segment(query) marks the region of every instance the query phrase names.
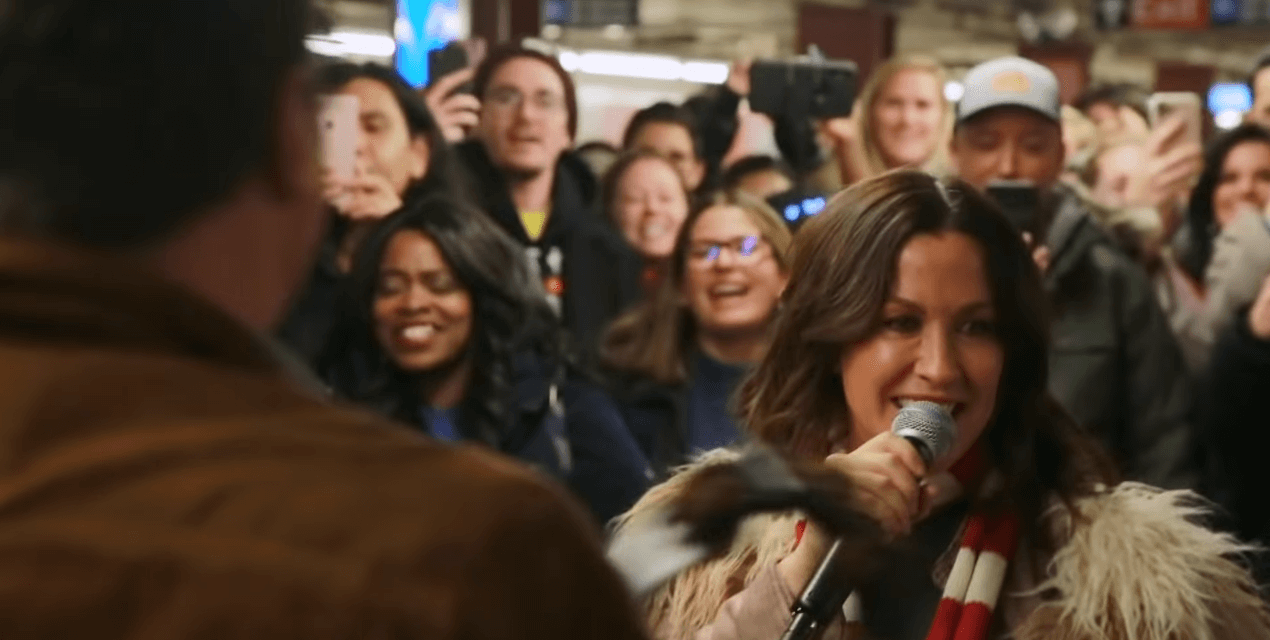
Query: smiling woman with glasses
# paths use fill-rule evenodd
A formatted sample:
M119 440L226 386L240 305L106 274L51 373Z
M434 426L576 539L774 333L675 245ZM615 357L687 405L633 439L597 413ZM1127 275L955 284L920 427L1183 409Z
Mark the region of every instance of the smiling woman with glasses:
M750 366L760 358L768 343L768 331L786 281L790 232L778 214L765 203L740 192L718 195L689 215L678 236L670 261L669 274L645 303L615 321L606 334L599 353L631 431L659 473L686 461L693 453L732 444L740 437L731 409L731 395Z

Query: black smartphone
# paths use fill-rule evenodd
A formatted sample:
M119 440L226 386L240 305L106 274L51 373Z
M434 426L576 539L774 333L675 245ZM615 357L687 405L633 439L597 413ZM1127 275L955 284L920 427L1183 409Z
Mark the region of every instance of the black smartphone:
M467 49L461 41L451 41L443 47L429 51L428 55L429 75L429 82L434 83L438 79L444 76L467 68L471 62ZM474 89L471 83L467 83L457 88L456 93L473 93Z
M748 99L751 110L774 116L801 111L810 117L819 119L850 115L856 99L858 68L853 61L840 61L796 62L769 60L757 60L752 65L750 74L751 90Z
M1020 232L1030 233L1039 242L1039 231L1036 227L1040 204L1040 190L1031 181L1011 180L1001 180L990 183L986 188L987 195L1000 207L1007 218Z

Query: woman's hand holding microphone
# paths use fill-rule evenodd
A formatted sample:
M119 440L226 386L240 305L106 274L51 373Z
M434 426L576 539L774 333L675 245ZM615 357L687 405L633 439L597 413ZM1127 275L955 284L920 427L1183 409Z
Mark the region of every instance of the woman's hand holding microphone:
M888 431L876 436L851 452L831 454L825 461L826 466L836 469L848 478L851 488L851 507L875 519L891 537L896 537L909 534L914 523L926 517L940 495L939 485L923 483L923 478L927 472L925 464L912 443ZM835 538L809 520L803 536L796 550L778 564L778 569L793 592L800 591L817 569Z

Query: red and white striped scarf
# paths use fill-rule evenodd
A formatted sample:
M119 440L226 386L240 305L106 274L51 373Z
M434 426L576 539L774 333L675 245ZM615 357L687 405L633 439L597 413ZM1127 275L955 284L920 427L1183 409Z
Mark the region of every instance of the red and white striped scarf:
M1008 573L1009 564L1017 547L1019 523L1014 512L988 512L976 510L968 517L958 552L946 582L927 640L987 640L996 604ZM949 471L964 488L979 488L986 469L986 458L981 447L976 446ZM862 611L858 594L852 594L843 608L848 624L862 622ZM800 522L797 533L800 542L805 523Z
M996 604L1006 577L1018 539L1018 519L1012 512L994 514L974 513L969 517L957 556L946 582L927 640L986 640Z

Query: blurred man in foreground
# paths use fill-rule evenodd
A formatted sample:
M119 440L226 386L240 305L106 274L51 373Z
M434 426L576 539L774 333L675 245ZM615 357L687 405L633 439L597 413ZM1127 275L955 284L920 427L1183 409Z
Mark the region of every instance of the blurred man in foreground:
M303 42L310 20L307 0L149 0L112 4L92 0L13 0L0 16L0 215L0 620L6 638L638 638L640 624L579 509L542 481L509 462L462 448L441 447L356 412L331 407L305 392L259 336L275 322L307 269L322 231L316 146L315 102L307 87Z

